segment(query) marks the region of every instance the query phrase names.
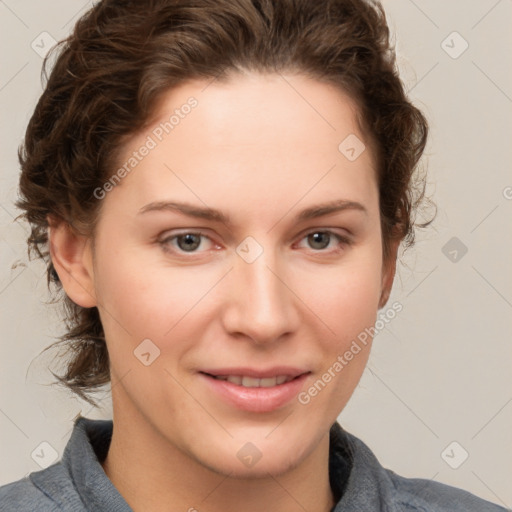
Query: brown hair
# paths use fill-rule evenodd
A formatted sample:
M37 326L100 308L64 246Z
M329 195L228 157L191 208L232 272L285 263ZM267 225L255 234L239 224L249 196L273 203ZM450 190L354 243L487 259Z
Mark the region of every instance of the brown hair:
M414 213L424 196L425 182L423 177L413 175L426 144L428 125L422 113L408 101L398 74L384 11L379 3L361 0L102 0L78 20L72 34L61 43L52 71L47 76L48 58L44 65L46 86L28 126L23 146L18 150L21 168L19 207L30 224L29 254L34 252L46 262L48 278L62 292L58 276L48 255L48 215L63 219L80 232L93 234L101 203L93 192L113 173L116 155L124 138L144 125L162 93L188 79L226 79L238 70L250 70L268 73L297 72L336 86L357 101L361 127L371 140L378 169L384 261L388 256L391 241L399 239L409 246L414 242ZM96 405L88 393L110 381L109 361L104 335L97 308L82 308L63 296L68 331L60 339L71 352L65 374L56 378L84 399Z

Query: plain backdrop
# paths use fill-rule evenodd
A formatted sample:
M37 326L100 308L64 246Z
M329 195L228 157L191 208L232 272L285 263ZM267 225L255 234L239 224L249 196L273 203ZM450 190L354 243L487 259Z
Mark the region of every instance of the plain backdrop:
M512 181L511 164L512 62L511 0L414 0L386 0L384 4L396 42L399 66L411 100L425 112L432 129L423 164L429 169L429 192L439 210L434 226L419 234L417 246L402 255L390 302L399 301L404 309L377 335L369 364L352 399L339 418L344 427L367 443L383 465L404 476L427 478L454 485L502 505L512 507L512 236ZM110 418L111 412L107 389L102 408L95 410L51 383L49 352L39 355L62 330L57 306L49 305L44 268L39 261L29 261L26 254L27 225L14 219L19 169L16 152L41 90L40 72L44 48L67 35L77 18L92 4L83 0L4 0L0 2L1 67L0 76L1 129L0 250L1 371L0 376L0 485L15 480L41 468L32 454L47 442L60 458L77 413L93 418Z

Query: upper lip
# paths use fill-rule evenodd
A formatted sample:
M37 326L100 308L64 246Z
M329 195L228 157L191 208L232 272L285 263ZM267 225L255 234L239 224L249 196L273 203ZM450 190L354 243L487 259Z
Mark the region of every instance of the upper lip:
M276 366L266 369L259 369L248 367L239 367L221 368L200 370L200 372L214 376L246 376L256 378L268 378L280 376L285 376L293 378L309 372L309 371L295 367L285 366Z

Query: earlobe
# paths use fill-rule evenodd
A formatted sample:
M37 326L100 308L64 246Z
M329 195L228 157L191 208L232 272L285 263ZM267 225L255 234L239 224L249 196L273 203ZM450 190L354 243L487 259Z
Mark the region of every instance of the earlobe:
M49 241L50 257L64 289L69 298L78 305L87 308L93 307L97 305L94 287L90 238L76 233L66 221L49 217L48 239Z

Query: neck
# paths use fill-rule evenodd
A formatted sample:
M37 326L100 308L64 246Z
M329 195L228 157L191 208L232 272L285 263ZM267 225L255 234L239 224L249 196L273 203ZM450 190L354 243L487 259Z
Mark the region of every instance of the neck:
M102 465L106 474L134 512L176 512L181 511L200 512L207 508L209 512L222 512L239 509L243 499L243 510L247 512L258 512L262 510L269 512L329 512L334 505L328 474L329 432L325 435L314 449L297 467L280 474L256 479L236 478L215 471L201 464L173 445L157 431L133 408L123 406L120 410L116 410L114 399L114 425L111 443L107 456Z

